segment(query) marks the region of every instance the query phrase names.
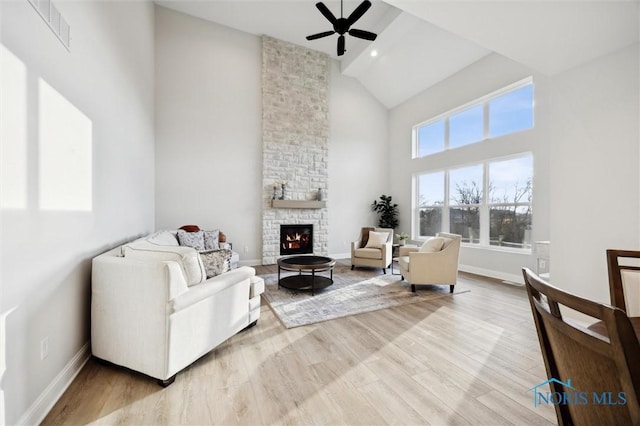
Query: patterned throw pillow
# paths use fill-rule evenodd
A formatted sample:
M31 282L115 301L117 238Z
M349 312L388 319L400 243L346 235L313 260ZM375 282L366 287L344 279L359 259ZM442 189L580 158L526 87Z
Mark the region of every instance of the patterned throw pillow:
M199 252L206 271L207 278L210 278L226 272L230 270L230 261L232 253L231 250L223 249L217 250L208 250Z
M177 236L180 245L194 248L197 250L205 250L204 231L193 232L189 232L182 230L178 230Z
M204 246L205 250L212 250L220 248L219 243L219 235L220 233L218 229L210 231L204 231Z

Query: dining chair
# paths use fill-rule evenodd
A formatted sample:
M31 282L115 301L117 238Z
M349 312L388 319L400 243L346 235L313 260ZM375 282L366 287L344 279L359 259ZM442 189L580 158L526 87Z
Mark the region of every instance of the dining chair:
M548 378L548 383L552 394L563 395L573 395L574 401L554 404L559 425L620 424L640 424L640 345L629 319L621 309L591 301L560 289L546 282L527 268L523 268L523 274ZM597 333L565 317L567 308L599 320L605 325L605 334Z
M635 266L623 263L625 259L640 259L640 251L609 249L606 250L610 293L611 304L627 313L629 309L626 302L625 296L623 276L623 271L633 271L640 272L640 266Z

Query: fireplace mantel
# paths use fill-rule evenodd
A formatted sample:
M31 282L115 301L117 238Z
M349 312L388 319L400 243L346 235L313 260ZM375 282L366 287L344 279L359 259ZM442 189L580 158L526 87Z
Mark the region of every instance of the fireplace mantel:
M309 201L303 200L285 200L273 199L272 202L272 208L295 209L319 209L326 208L326 201L317 201L313 200Z

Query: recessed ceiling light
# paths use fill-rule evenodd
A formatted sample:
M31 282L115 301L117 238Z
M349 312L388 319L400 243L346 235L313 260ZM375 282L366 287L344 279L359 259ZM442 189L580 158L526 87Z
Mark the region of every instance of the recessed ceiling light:
M377 50L372 50L370 53L371 57L375 57L379 55L378 54Z

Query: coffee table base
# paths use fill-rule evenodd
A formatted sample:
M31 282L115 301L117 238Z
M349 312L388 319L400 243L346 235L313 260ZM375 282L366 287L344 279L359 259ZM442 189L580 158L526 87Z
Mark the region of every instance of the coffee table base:
M299 274L283 277L279 280L279 286L293 290L302 290L311 291L313 296L316 290L323 289L332 285L334 281L330 278L316 275Z

